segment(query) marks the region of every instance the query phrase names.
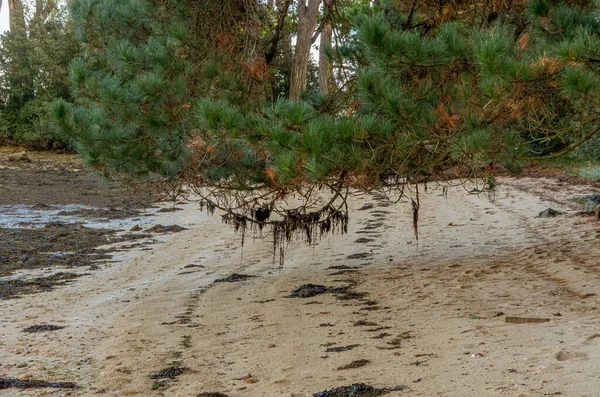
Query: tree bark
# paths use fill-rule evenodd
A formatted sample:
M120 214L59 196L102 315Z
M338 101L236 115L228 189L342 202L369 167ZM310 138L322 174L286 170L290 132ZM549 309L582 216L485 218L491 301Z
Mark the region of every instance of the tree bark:
M306 89L307 83L308 64L310 57L311 39L317 23L321 0L298 0L298 30L293 62L290 79L290 99L295 100L300 99L302 92Z
M8 0L9 12L9 30L13 31L20 28L25 28L25 18L23 5L21 0Z
M327 95L330 93L333 80L333 71L331 62L326 58L325 49L331 45L333 29L331 24L329 21L325 21L321 32L319 48L319 89L322 94Z
M267 65L270 65L274 58L277 52L278 45L281 39L281 37L285 23L285 20L290 6L293 0L283 0L279 6L279 14L277 23L273 37L271 41L269 50L265 55Z
M36 0L35 20L39 22L44 22L49 15L56 6L56 0L46 0L44 3L44 0Z

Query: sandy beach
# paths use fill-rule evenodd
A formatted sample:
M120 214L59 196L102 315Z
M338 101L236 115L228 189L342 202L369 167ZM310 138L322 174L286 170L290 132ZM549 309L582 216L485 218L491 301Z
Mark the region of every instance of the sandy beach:
M494 200L469 194L460 186L451 188L445 197L439 189L422 194L418 243L414 237L409 202L393 204L374 194L352 197L349 234L327 237L311 248L300 241L289 244L283 268L273 261L271 235L247 235L245 244L218 216L207 216L193 203L177 205L183 210L163 213L142 222L143 229L156 224L183 226L185 231L156 235L157 242L120 252L93 272L57 289L0 302L0 377L76 383L80 389L4 389L1 396L273 396L302 397L341 386L363 383L391 396L600 396L600 268L599 223L591 217L578 215L572 199L590 193L590 186L574 186L551 178L502 178ZM325 286L325 292L308 297L289 297L295 289L306 284ZM25 333L21 329L42 323L65 326L51 332ZM536 218L539 212L549 207L566 213L554 218ZM216 281L237 274L251 277L230 280ZM40 274L57 271L45 268Z

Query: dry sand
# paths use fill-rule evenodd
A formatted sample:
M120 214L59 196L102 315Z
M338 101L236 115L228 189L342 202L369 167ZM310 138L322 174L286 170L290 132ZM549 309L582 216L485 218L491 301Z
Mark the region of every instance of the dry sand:
M156 223L185 225L189 230L162 237L162 242L144 250L133 251L77 282L50 292L0 302L0 376L75 382L84 387L79 390L1 390L1 396L91 396L195 396L203 392L220 392L230 396L305 396L338 386L362 382L378 387L406 386L405 390L390 392L388 396L600 396L600 227L591 217L575 216L570 198L590 193L590 187L573 187L552 179L503 179L494 203L453 187L446 198L437 190L421 195L420 240L415 242L408 203L392 205L370 194L353 199L349 234L325 238L314 248L298 242L290 244L283 269L272 263L270 236L247 240L242 254L239 237L217 217L202 216L191 203L182 211L164 214ZM334 287L351 286L352 295L323 294L310 298L286 298L295 288L307 282ZM182 375L163 382L149 379L148 375L175 364L187 369ZM63 330L28 335L20 329L42 323L65 325ZM239 272L257 277L237 283L214 283L215 279ZM548 206L570 214L544 220L534 217ZM544 323L506 323L507 316L550 319ZM369 360L360 368L339 369L357 360ZM355 346L348 351L326 352L328 348ZM353 269L328 269L342 264ZM183 269L191 263L204 266ZM358 210L370 203L374 208Z

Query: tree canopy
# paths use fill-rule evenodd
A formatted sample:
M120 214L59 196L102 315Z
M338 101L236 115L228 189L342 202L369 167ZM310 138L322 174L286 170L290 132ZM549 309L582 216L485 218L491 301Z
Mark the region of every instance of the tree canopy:
M10 20L10 31L0 35L0 138L4 137L16 140L38 141L45 146L60 140L59 136L52 131L48 112L49 104L57 98L71 101L68 76L69 63L78 52L78 46L73 36L66 8L53 0L38 0L34 3L29 1L9 0Z
M559 155L577 147L598 132L600 37L599 7L595 1L524 0L402 1L274 1L246 0L240 1L72 0L71 12L83 56L72 61L70 73L75 102L57 101L53 107L54 117L86 162L109 175L136 184L152 185L171 195L199 193L208 208L225 210L224 220L238 228L271 226L276 245L299 233L310 242L322 232L344 232L348 221L346 198L350 191L393 190L399 194L411 193L416 227L419 184L462 178L476 182L475 193L493 189L495 164L510 167L526 157ZM309 36L302 29L309 31L311 43L325 31L320 50L321 74L298 43ZM297 93L296 61L305 63L301 98Z

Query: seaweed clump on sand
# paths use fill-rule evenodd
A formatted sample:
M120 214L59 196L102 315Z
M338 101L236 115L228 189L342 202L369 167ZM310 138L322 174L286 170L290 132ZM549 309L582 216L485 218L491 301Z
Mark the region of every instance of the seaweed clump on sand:
M178 233L189 229L180 226L178 225L166 225L157 224L159 225L152 226L152 227L145 230L145 232L160 233L164 234L169 233Z
M6 280L0 280L0 300L15 298L27 294L49 291L57 286L69 284L71 280L90 274L88 273L80 274L59 272L47 277L40 277L27 280L14 279Z
M205 392L198 394L197 397L228 397L227 395L219 392Z
M154 374L148 375L150 379L171 379L182 374L185 370L184 368L174 367L168 367Z
M390 388L377 389L372 386L361 383L339 387L313 394L313 397L375 397L384 395L392 391L399 391L405 389L405 386L401 386Z
M244 281L257 276L250 275L240 274L235 273L227 277L223 278L221 278L214 281L218 283L225 282L239 282Z
M340 293L345 292L345 288L328 287L321 285L317 285L308 283L310 284L305 284L295 289L288 297L291 298L307 298L326 293Z
M18 269L36 269L61 266L69 268L91 266L97 261L111 259L110 250L100 249L99 247L109 244L141 239L151 237L146 234L128 234L116 236L116 230L90 228L77 224L51 222L42 227L34 228L0 228L0 276L7 276Z
M23 380L12 378L0 378L0 390L5 389L12 388L23 389L46 388L74 389L76 389L81 387L72 382L51 382L36 380Z
M331 347L326 349L326 352L339 352L348 351L353 349L356 347L361 346L358 344L355 344L351 345L335 347Z
M358 368L363 367L367 365L371 362L370 360L362 359L360 360L356 360L344 366L338 367L337 370L346 370Z
M52 324L44 324L40 325L34 325L23 329L23 332L30 333L35 333L51 331L59 330L65 328L65 326L61 326Z
M351 290L352 285L341 287L331 287L308 283L310 284L305 284L295 289L291 294L286 297L291 298L308 298L327 293L331 293L337 298L341 300L363 300L369 293L361 292L355 292Z

